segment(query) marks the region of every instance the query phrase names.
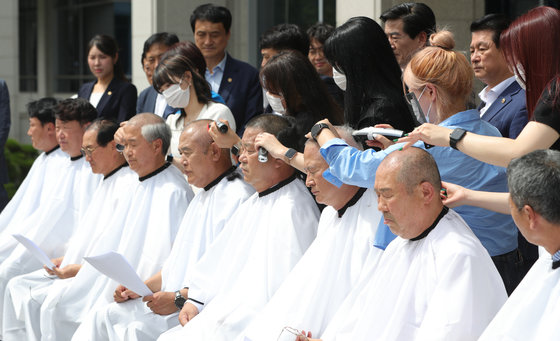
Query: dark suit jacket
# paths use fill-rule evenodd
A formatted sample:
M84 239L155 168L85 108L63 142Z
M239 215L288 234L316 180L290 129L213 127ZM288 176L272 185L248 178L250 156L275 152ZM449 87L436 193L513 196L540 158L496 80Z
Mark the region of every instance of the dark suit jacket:
M109 85L102 96L97 106L98 117L110 118L121 122L129 119L136 114L135 108L137 100L137 91L135 86L131 83L113 78ZM84 83L78 92L78 97L82 98L89 99L96 81Z
M263 95L258 72L255 68L248 64L237 60L233 58L228 54L220 87L218 92L224 100L226 104L232 112L236 121L237 133L240 137L242 135L246 124L251 118L263 112Z
M141 92L138 98L136 110L136 113L144 113L146 112L151 113L155 113L155 108L157 96L157 92L153 86L149 86ZM178 109L173 108L168 105L166 105L163 115L163 118L166 119L169 115L174 113L178 111Z
M516 138L528 122L528 116L526 106L526 101L525 92L515 80L514 82L503 91L487 110L482 117L482 119L495 126L501 133L503 137ZM479 111L482 106L479 106Z
M4 151L5 145L8 137L11 124L11 117L10 104L9 93L7 85L4 80L0 79L0 183L5 184L9 182L8 173Z

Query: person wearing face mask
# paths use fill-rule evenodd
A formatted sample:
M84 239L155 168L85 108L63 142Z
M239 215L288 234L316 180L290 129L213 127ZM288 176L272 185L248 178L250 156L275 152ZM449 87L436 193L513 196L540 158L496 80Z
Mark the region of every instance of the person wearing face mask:
M526 99L529 122L515 139L482 136L472 132L466 133L459 141L455 141L458 150L476 159L504 167L514 158L524 155L534 150L551 148L549 149L560 150L560 63L560 11L551 7L541 6L531 10L514 21L500 36L500 46L507 62L514 73L522 88L526 88ZM452 129L437 126L430 124L425 124L417 128L401 141L411 144L419 140L438 146L450 146Z
M342 111L327 91L326 86L307 57L297 51L283 51L269 59L267 63L260 71L260 75L262 87L266 90L265 94L273 110L279 114L294 117L298 140L298 149L289 148L280 143L272 134L263 133L258 135L255 140L256 145L265 149L273 157L282 160L304 173L303 154L303 148L306 140L305 135L318 119L327 118L336 124L343 124L343 118ZM230 148L240 143L240 138L236 135L231 133L227 135L218 133L214 123L211 128L211 135L222 148Z
M333 78L337 85L344 91L344 122L354 129L360 129L378 124L390 124L393 128L408 131L414 128L417 124L407 105L403 93L401 79L401 70L383 30L376 22L369 18L363 17L354 17L335 29L324 45L324 52L328 61L333 67Z
M431 122L455 131L453 138L457 139L467 131L490 136L500 137L499 131L489 123L481 119L476 109L466 110L466 100L469 96L472 88L473 76L472 70L465 56L459 52L453 51L454 41L451 32L442 31L433 34L430 38L431 46L417 52L405 69L403 79L410 92L415 94L422 109ZM489 253L502 277L508 293L512 292L524 275L523 270L524 259L520 257L517 241L517 230L510 216L471 206L456 207L456 211L464 219ZM322 154L330 166L328 179L338 183L344 183L366 187L372 187L375 180L375 172L382 159L388 154L402 149L403 144L394 145L380 152L360 151L350 147L336 136L330 128L320 129L312 129L313 135L322 147ZM436 161L443 181L460 184L465 187L497 192L507 191L507 182L505 169L475 160L458 151L454 147L427 148ZM382 248L386 247L394 238L388 227L378 229L375 245ZM417 143L417 147L427 147L422 143Z
M265 134L268 138L264 141L257 137L257 144L268 150L275 158L282 158L293 166L303 171L303 146L306 140L305 135L311 128L316 121L326 117L337 125L343 123L342 111L328 92L325 85L307 58L297 51L284 51L270 59L260 72L262 86L266 90L265 94L273 110L283 115L295 117L299 140L299 153L291 158L284 157L288 149L271 136Z
M169 116L165 122L171 127L172 135L169 154L178 156L178 146L180 134L187 123L198 119L210 119L215 120L222 119L228 122L231 129L236 130L236 122L229 108L222 103L213 102L210 88L204 76L206 68L206 63L202 54L195 44L189 41L184 41L175 45L163 55L161 60L153 75L153 86L158 92L163 94L167 103L174 108L181 108L177 113Z

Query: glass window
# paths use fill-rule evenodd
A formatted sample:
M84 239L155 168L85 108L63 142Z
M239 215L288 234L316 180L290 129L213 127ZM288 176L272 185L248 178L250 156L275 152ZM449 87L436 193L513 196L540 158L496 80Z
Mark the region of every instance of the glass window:
M94 79L89 70L87 62L87 44L92 37L97 34L106 34L115 38L120 46L119 58L126 74L130 78L131 70L131 55L130 51L131 37L131 6L129 1L57 0L54 10L56 30L54 34L56 41L51 51L55 61L54 92L76 92L83 83Z
M33 92L37 91L37 19L37 0L19 0L19 7L19 65L20 91L25 92Z

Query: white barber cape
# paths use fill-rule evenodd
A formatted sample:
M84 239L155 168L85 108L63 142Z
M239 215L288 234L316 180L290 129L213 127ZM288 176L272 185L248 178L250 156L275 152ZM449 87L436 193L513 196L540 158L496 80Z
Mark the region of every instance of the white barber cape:
M551 255L547 253L549 257L540 257L521 282L489 325L479 340L524 340L560 340L560 330L559 326L560 312L560 268L552 269Z
M269 340L276 341L285 326L311 331L315 335L320 335L336 311L331 308L340 305L358 279L369 253L372 253L370 261L375 262L381 255L383 250L373 247L375 234L382 214L377 210L377 194L372 190L361 189L339 212L329 206L323 210L319 224L317 237L304 255L266 306L255 318L239 340Z
M179 326L161 335L159 340L175 340L179 339L198 340L232 340L241 333L253 317L269 300L316 236L319 212L315 202L301 180L291 177L268 190L254 195L243 204L220 235L197 264L188 279L189 297L205 303L205 308L199 307L201 312L184 327Z
M101 181L101 176L92 173L91 168L81 155L78 159L66 157L66 165L57 170L57 174L52 174L51 179L45 177L45 181L51 181L56 182L53 195L32 214L23 221L19 222L18 232L12 232L12 226L1 235L1 245L7 248L13 243L11 254L0 264L0 309L3 309L3 302L5 289L8 282L13 277L43 268L42 264L33 257L26 248L21 245L13 238L12 233L20 233L34 242L52 259L64 255L68 242L76 229L78 220L85 212L93 194Z
M343 340L476 340L500 308L507 298L503 283L489 255L464 221L457 213L451 210L441 218L447 208L444 208L434 229L428 230L414 240L407 240L397 237L385 250L372 276L362 278L365 282L359 283L342 305L321 337L323 341Z
M247 198L254 193L254 189L243 181L238 171L232 168L196 194L185 213L171 252L162 269L162 291L174 292L185 287L185 278L192 266L197 262L224 227L229 225L230 218ZM178 312L165 316L154 314L140 298L122 303L112 303L97 311L83 322L73 336L73 340L154 340L162 333L175 326L179 325Z
M20 223L34 213L41 205L45 205L56 192L61 173L68 165L68 155L57 147L48 152L42 152L35 160L26 177L11 200L0 214L0 260L3 261L11 253L11 249L6 249L5 239L10 242L14 241L10 234L19 233L21 227ZM3 238L4 234L11 238Z
M123 255L129 262L141 278L147 278L161 269L164 261L168 256L182 217L193 195L191 190L179 170L166 164L150 174L140 178L122 228L112 233L106 233L86 255L93 256L113 250ZM41 308L40 318L41 340L69 340L81 322L90 311L113 301L112 295L118 283L101 274L87 262L73 279L54 282Z
M123 224L136 186L138 182L136 173L126 167L121 166L105 178L95 192L86 211L78 223L79 228L70 240L68 248L60 268L70 264L82 264L84 256L90 246L94 244L106 229L113 231L119 228ZM3 340L40 340L39 318L40 307L51 285L56 281L63 281L55 276L51 277L42 269L30 273L15 277L10 280L4 293L3 328L2 332Z

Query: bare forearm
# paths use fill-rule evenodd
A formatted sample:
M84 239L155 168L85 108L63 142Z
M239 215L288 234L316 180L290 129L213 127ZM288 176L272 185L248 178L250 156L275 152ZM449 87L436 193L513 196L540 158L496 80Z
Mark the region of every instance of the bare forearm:
M487 192L482 191L468 190L466 193L464 204L484 208L496 212L506 214L510 214L510 210L508 201L509 193L505 193Z

